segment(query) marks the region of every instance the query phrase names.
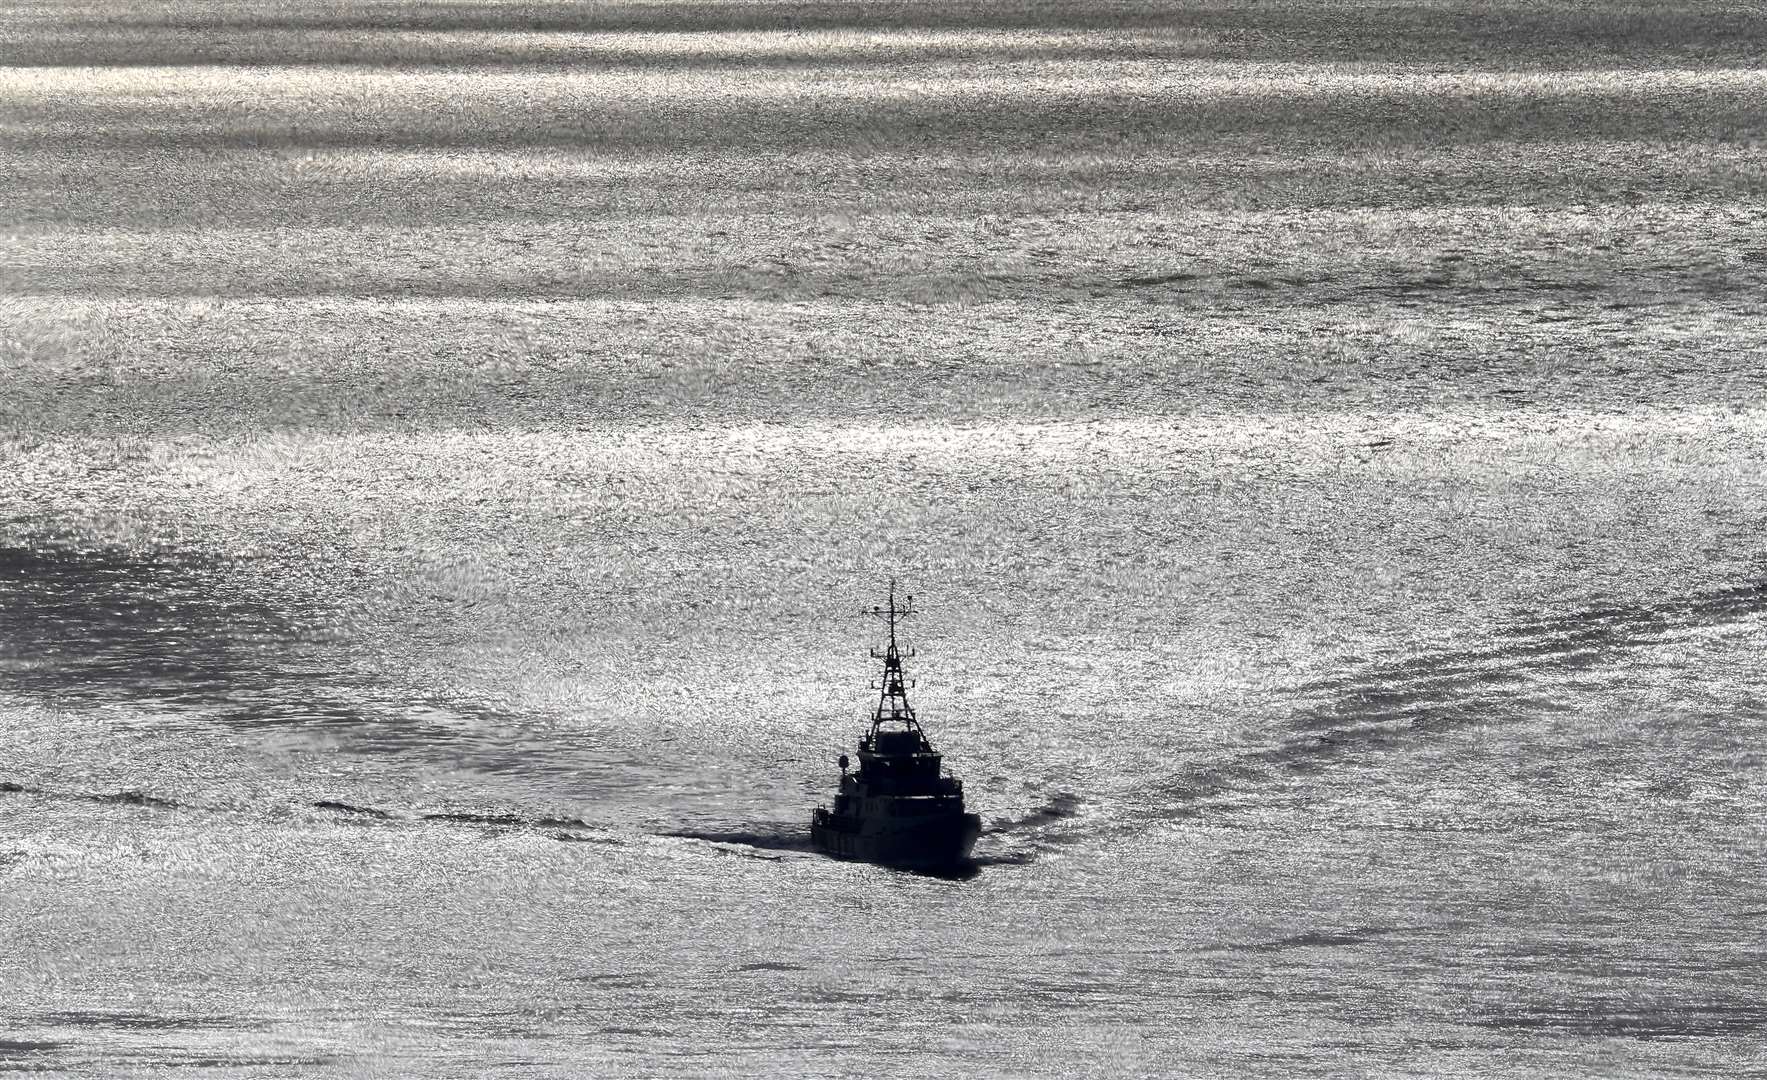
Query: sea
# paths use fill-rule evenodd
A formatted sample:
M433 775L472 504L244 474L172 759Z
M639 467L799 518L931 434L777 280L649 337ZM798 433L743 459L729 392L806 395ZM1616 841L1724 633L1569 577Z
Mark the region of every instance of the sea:
M1767 1077L1767 179L1767 18L1758 4L1537 0L289 0L21 0L0 11L0 1072L49 1077ZM914 708L984 825L970 868L936 876L824 858L807 834L876 703L878 606L893 584L918 610L905 625Z

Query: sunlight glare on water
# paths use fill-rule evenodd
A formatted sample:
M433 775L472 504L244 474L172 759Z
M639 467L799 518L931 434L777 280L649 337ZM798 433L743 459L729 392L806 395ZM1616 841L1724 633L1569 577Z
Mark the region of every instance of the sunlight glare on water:
M0 13L0 167L8 184L0 333L0 1070L75 1076L1606 1076L1734 1075L1761 1062L1766 569L1759 175L1763 20L1747 4L1652 10L1550 2L1471 5L940 5L210 4L198 11L120 0ZM892 577L916 597L913 703L983 822L974 875L936 878L822 858L807 833L864 724L875 605Z

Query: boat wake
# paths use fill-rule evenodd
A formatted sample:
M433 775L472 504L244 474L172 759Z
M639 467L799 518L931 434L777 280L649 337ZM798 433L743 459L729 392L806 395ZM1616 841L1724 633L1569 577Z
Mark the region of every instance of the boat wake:
M389 819L393 816L387 811L375 808L358 806L340 801L330 800L320 800L311 804L314 808L346 814L353 814L382 820Z
M1020 813L1019 817L1002 817L997 813L990 818L990 824L983 829L983 836L1007 833L1021 833L1040 830L1059 822L1074 818L1078 813L1083 800L1071 792L1058 792L1042 805L1031 808L1005 808L1004 813Z
M1137 793L1156 806L1151 817L1192 817L1212 799L1392 751L1397 752L1459 730L1496 723L1524 721L1569 708L1541 691L1540 680L1611 666L1646 648L1674 640L1678 635L1767 615L1767 579L1697 592L1647 605L1602 604L1554 615L1543 615L1496 628L1485 644L1472 648L1437 650L1294 687L1296 695L1325 695L1319 702L1292 712L1277 743L1224 761L1198 764Z
M814 851L807 826L757 824L746 828L727 830L673 830L657 834L666 837L695 840L718 844L740 845L761 850L776 851Z
M131 789L112 792L58 791L24 785L8 781L0 781L0 794L32 795L44 798L73 800L94 803L157 809L182 809L187 805Z
M513 831L541 831L560 841L620 844L620 839L596 829L581 818L458 811L402 812L330 799L324 799L296 805L324 812L328 816L365 825L405 826L442 825L472 826ZM131 789L116 791L59 790L0 780L0 796L13 795L154 810L173 810L197 812L236 812L238 806L219 806L177 801Z

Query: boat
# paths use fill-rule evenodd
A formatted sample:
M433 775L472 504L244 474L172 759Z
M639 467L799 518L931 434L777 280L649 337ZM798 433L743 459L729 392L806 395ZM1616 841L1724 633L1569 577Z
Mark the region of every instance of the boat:
M858 770L854 771L845 753L837 760L842 773L832 807L819 807L813 813L811 831L813 846L832 856L907 869L937 871L967 868L970 852L980 832L980 816L965 811L962 781L942 772L942 756L931 746L909 702L897 630L899 623L915 613L911 595L903 605L897 605L895 583L891 581L887 607L873 607L870 612L888 623L888 644L882 653L872 649L872 657L883 661L883 677L870 688L879 691L868 732L858 741Z

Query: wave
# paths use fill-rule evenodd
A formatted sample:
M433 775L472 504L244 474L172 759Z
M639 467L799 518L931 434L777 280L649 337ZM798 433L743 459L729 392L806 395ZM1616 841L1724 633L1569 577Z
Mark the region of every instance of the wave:
M504 829L546 831L553 840L576 843L594 843L622 847L623 841L606 833L594 831L595 827L580 818L552 816L529 817L518 813L490 813L455 811L440 811L421 814L415 819L420 822L465 825Z
M164 809L179 808L183 804L132 790L119 791L121 792L92 794L76 796L91 801L102 803Z
M95 803L159 809L173 809L184 808L185 804L134 790L126 790L111 792L56 791L24 785L9 781L0 781L0 794L26 794L55 799L75 800Z
M1397 932L1403 928L1371 926L1367 927L1354 927L1334 932L1310 931L1272 941L1230 945L1226 947L1236 951L1273 952L1304 948L1341 947L1364 944Z
M389 819L393 816L386 811L370 807L364 807L333 800L319 800L310 804L315 808L343 813L366 816L378 819Z
M698 840L707 842L740 845L763 850L802 851L814 850L808 828L804 826L763 824L732 830L675 830L663 832L657 835L676 838Z
M412 815L402 815L386 809L331 799L321 799L305 804L314 809L347 816L412 825L427 823L455 824L548 831L552 838L563 841L618 845L623 842L615 837L594 832L591 824L578 817L544 816L530 817L515 813L489 813L441 811ZM108 792L59 792L30 786L11 781L0 781L0 795L15 794L151 809L207 809L135 790ZM766 846L764 841L753 846Z
M1536 1031L1568 1036L1677 1040L1701 1038L1747 1038L1767 1029L1767 1008L1754 1001L1643 1001L1610 997L1566 1001L1494 1012L1471 1021L1483 1027L1505 1031Z
M1057 793L1041 806L1031 808L1021 816L1013 818L997 818L983 830L984 836L1035 830L1077 816L1083 800L1073 793L1064 791ZM1023 808L1006 808L1011 811Z
M533 823L528 819L516 814L487 814L468 812L433 812L420 815L420 820L464 824L515 827L526 826Z
M1029 865L1036 860L1035 854L1028 852L993 854L973 856L969 861L970 865L979 868L983 868L995 866L1020 866Z
M1326 694L1325 701L1293 712L1287 723L1288 733L1273 746L1183 770L1138 793L1156 805L1155 818L1194 816L1199 805L1215 797L1268 784L1275 776L1313 773L1338 763L1405 749L1459 729L1562 712L1569 706L1540 696L1533 688L1537 676L1582 671L1619 662L1639 649L1663 643L1675 635L1767 614L1767 578L1639 605L1602 603L1563 613L1535 616L1494 628L1488 643L1472 648L1436 650L1295 686L1295 694Z
M612 846L625 846L624 842L612 836L588 834L561 831L550 834L552 839L563 842L576 843L591 843Z

